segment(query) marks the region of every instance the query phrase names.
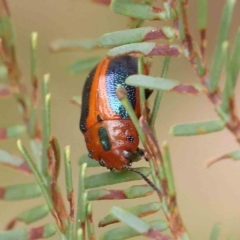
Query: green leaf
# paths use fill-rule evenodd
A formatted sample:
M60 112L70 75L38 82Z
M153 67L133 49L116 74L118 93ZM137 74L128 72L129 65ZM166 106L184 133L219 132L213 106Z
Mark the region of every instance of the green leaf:
M215 158L207 163L207 167L209 167L217 162L221 161L222 160L231 158L232 160L236 161L240 160L240 150L236 150L236 151L231 152L223 155L219 157Z
M155 77L144 75L131 75L126 79L126 83L129 85L146 88L160 90L170 91L183 94L189 94L196 95L202 92L202 87L196 84L194 85L190 85L181 83L178 81L166 79L165 78Z
M122 226L105 232L104 234L100 236L100 240L119 240L126 239L138 236L141 235L136 231L131 228L132 227L126 226ZM159 231L163 231L167 229L168 227L168 222L164 220L154 220L156 221L151 221L149 224L151 227Z
M153 49L156 45L156 43L150 42L145 42L141 43L135 43L124 45L117 47L113 48L107 52L107 55L111 57L118 56L118 55L122 55L133 52L137 52L141 53L145 55L148 55Z
M77 240L84 240L83 233L83 231L80 227L77 231Z
M209 240L217 240L219 236L220 230L220 223L216 223L213 228L210 236Z
M0 128L0 140L5 140L11 138L17 138L19 137L25 132L26 128L24 125L16 125L12 126L4 128Z
M219 80L219 76L220 76L223 63L224 59L224 51L226 51L226 45L224 48L224 43L227 39L230 26L232 18L233 11L235 3L235 0L226 0L226 3L223 9L221 21L220 25L220 29L215 49L212 65L210 72L209 81L209 89L210 93L213 93L216 89L218 85Z
M88 235L88 239L91 240L96 239L95 233L95 229L92 216L93 206L92 208L92 203L88 203L87 206L87 225Z
M88 201L101 200L105 200L124 199L133 199L138 198L145 197L149 195L153 194L154 191L151 186L147 185L141 185L139 186L133 186L128 188L124 190L108 190L101 188L88 191Z
M144 197L149 195L153 193L154 191L152 187L148 185L142 185L140 186L132 186L128 188L125 190L124 191L124 192L128 199L138 198L140 197Z
M65 173L65 181L67 194L67 198L69 199L71 194L73 193L73 187L72 176L72 172L70 156L70 146L66 146L68 147L65 147L64 154Z
M34 222L48 215L49 211L47 204L43 204L43 205L38 206L31 209L23 212L19 214L17 218L19 221L23 221L24 223L29 224Z
M16 125L14 126L8 127L7 130L7 138L17 138L19 137L25 132L26 128L24 125Z
M160 210L161 206L161 204L159 203L147 203L149 204L144 204L132 207L124 208L122 208L129 212L139 217L143 217L147 216L151 214L153 214ZM110 214L108 215L102 219L100 221L98 225L99 227L103 227L110 224L119 222L118 221L118 220L114 215Z
M72 103L79 106L80 108L82 104L82 97L80 96L73 96L70 101Z
M31 240L34 239L34 240L46 238L53 236L56 233L57 229L56 224L54 223L49 223L42 226L34 228L28 229L30 230L24 229L17 229L1 232L0 233L0 239L3 240L28 240L30 239L29 236L32 236Z
M30 183L28 184L21 184L8 186L4 187L0 187L0 199L6 200L9 201L24 200L33 198L38 197L41 195L41 190L38 184L36 183Z
M206 29L207 23L207 10L208 4L207 0L198 0L198 8L197 6L198 12L198 26L200 30L205 29Z
M52 210L53 212L54 208L53 203L49 192L44 182L43 176L41 174L37 169L36 166L31 158L29 154L25 148L22 144L21 140L18 140L17 143L18 148L21 153L23 157L27 162L33 173L41 190L51 212Z
M78 61L68 67L68 71L72 73L73 74L79 74L87 70L91 69L97 65L102 59L103 58L97 57L92 57L90 58Z
M235 43L232 54L231 61L231 67L232 77L233 85L232 83L233 88L235 88L240 68L240 30L239 28L237 35L235 42Z
M37 49L38 33L36 32L32 32L31 35L31 74L32 90L32 94L30 114L30 118L29 123L28 130L30 137L31 138L35 138L36 134L36 127L37 115L38 95L39 90L38 75L38 62Z
M164 142L163 145L163 149L162 153L163 159L163 163L164 171L166 176L168 188L169 194L170 196L174 196L176 193L176 191L175 186L173 173L171 164L170 153L169 148L167 142Z
M229 114L230 106L230 102L231 102L234 95L234 90L236 86L237 78L239 73L240 65L240 30L239 30L236 37L235 44L233 50L231 59L229 59L229 56L226 56L226 71L227 75L223 93L222 94L222 99L221 97L222 102L220 106L216 109L220 114L221 115L226 115L225 119L227 122L230 117L230 112Z
M8 71L6 67L4 65L0 65L0 80L4 79L5 80L6 79L8 75Z
M140 56L138 59L138 74L140 75L144 74L144 60L143 56ZM142 87L139 88L140 102L140 106L144 106L146 101L145 91L146 90ZM144 112L144 108L142 107L141 107L141 114L142 116Z
M8 46L7 47L9 48L13 46L14 46L14 36L13 29L11 21L10 16L3 16L3 14L1 15L0 24L0 36ZM6 11L5 14L8 15L7 9L6 8L2 11Z
M226 40L221 46L217 53L215 53L213 61L211 71L210 69L209 82L209 90L212 94L215 91L218 86L218 84L222 68L224 61L226 58L228 46L228 42Z
M179 32L179 38L182 42L185 38L186 33L185 35L184 21L184 18L182 8L182 6L180 5L184 4L183 1L179 0L177 3L177 11L179 18L178 24Z
M87 166L90 167L98 167L100 166L98 161L95 160L88 157L88 155L84 155L82 156L81 156L78 162L79 165L81 165L85 163L87 163Z
M25 161L17 157L12 155L5 151L0 149L0 163L6 164L11 166L14 167L19 168L24 171L29 172L30 172L25 163Z
M105 47L109 47L127 44L132 43L142 42L147 34L151 32L152 31L156 30L155 28L151 27L143 27L141 28L131 29L120 31L109 33L105 34L99 38L99 43L100 45Z
M38 62L37 55L37 47L38 33L36 32L32 32L31 37L31 70L32 82L34 85L34 80L35 82L37 76L37 72L38 66L37 67Z
M126 80L127 85L136 86L147 88L159 90L171 90L179 84L179 82L177 81L167 79L158 77L154 77L143 75L130 75Z
M70 157L70 146L66 146L64 150L64 155L65 173L65 180L67 196L67 200L69 201L69 206L70 210L69 217L67 221L68 222L67 233L67 239L71 240L73 239L74 231L74 191L73 186L72 171Z
M54 52L57 52L69 50L77 50L79 49L90 50L96 47L98 47L98 41L94 40L64 40L60 39L55 41L50 44L50 50Z
M32 104L30 112L30 117L28 130L30 138L32 138L33 139L36 135L35 127L36 127L37 111L35 103L32 100Z
M51 132L50 111L50 102L49 85L49 81L50 77L49 74L45 74L43 78L42 95L43 102L42 117L42 127L43 131L42 142L42 151L41 166L40 171L42 174L46 183L48 176L49 175L47 170L48 166L48 158L47 151L49 144L49 140Z
M153 129L157 116L157 114L159 110L162 97L163 93L163 91L162 90L158 90L155 98L152 112L151 117L149 123L150 127ZM168 57L165 57L162 69L161 76L161 77L165 79L165 78L167 75L167 74L169 67L170 60L171 58L167 56Z
M2 232L0 232L0 239L3 240L11 240L15 239L22 240L28 240L29 238L28 239L28 234L27 229L15 229L11 230Z
M77 232L79 228L85 228L85 223L84 225L82 224L86 221L87 213L87 194L85 191L85 181L86 181L85 177L87 164L85 162L82 166L81 164L80 173L79 171L78 189L78 199L76 223L76 235L78 234ZM85 233L85 231L86 230L82 229L82 232ZM84 235L83 237L85 237Z
M34 159L36 159L37 166L40 171L41 167L41 163L42 147L42 143L36 139L31 139L30 143L32 152L34 156Z
M129 16L135 18L146 20L157 20L157 19L161 20L165 20L167 19L167 15L165 11L159 11L161 12L154 11L154 10L151 6L143 4L139 4L133 1L125 0L112 0L111 7L114 12L122 15Z
M224 115L228 117L226 118L228 119L222 118L227 122L230 117L230 112L229 114L230 106L230 101L232 97L234 90L234 88L232 78L231 64L230 60L228 56L226 56L226 80L223 92L221 98L221 105L217 107L217 110L221 117Z
M125 171L121 171L123 172L106 172L86 177L85 182L85 188L87 189L99 187L104 186L111 185L119 183L137 180L141 180L143 178L137 174L133 172ZM138 170L146 176L149 176L150 174L150 169L148 168L143 168L145 167L141 168L137 168Z
M112 57L124 55L132 53L140 53L146 56L172 56L176 57L180 55L178 47L174 45L162 44L158 44L151 42L144 42L142 43L132 43L120 46L113 48L107 52L107 56Z
M114 206L113 208L112 206L111 212L117 219L123 222L139 233L142 234L146 233L149 231L150 227L151 226L144 222L144 221L133 214L121 208Z
M55 223L51 223L44 225L44 227L43 238L47 238L53 236L57 231L57 227Z
M234 151L224 155L227 159L228 156L228 158L232 158L234 160L240 160L240 150L236 150L238 151Z
M169 133L174 136L190 136L197 135L206 134L223 130L225 126L225 123L221 120L215 120L211 121L203 122L192 123L180 124L172 126Z

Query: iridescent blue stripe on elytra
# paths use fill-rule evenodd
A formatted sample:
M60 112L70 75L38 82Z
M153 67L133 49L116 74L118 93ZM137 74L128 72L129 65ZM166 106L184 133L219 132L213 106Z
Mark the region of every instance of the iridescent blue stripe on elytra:
M108 102L111 109L113 111L119 115L124 119L129 118L127 111L125 109L119 100L116 94L117 85L121 83L121 86L127 90L127 97L131 104L133 108L134 109L136 105L136 88L132 86L130 86L125 83L125 79L130 75L137 74L137 58L130 56L125 56L121 57L118 57L110 61L106 74L106 89L108 98Z

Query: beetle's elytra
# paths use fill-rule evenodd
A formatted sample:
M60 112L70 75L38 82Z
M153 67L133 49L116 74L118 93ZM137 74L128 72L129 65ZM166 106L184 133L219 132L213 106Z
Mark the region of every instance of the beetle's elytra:
M103 60L92 70L87 78L83 89L82 98L82 106L80 122L80 129L84 136L87 148L89 152L89 156L95 160L99 161L100 165L104 166L112 170L120 170L131 165L131 154L139 149L138 148L139 140L137 132L127 112L119 100L116 94L117 85L119 84L127 90L127 96L137 116L140 117L140 108L139 89L135 87L126 84L125 80L129 75L137 74L138 70L138 58L131 56L122 56L111 59L107 58Z

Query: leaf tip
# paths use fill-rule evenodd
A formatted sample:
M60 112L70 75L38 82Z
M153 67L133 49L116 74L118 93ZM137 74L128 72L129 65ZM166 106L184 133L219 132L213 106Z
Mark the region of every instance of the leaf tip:
M175 125L173 125L169 130L169 135L175 136L174 135L174 129Z
M48 93L45 98L46 98L47 103L49 100L50 102L51 96L51 95L52 94Z
M48 83L50 79L50 74L48 73L46 74L44 74L44 80L45 84L49 84Z
M17 141L17 146L19 150L22 148L22 142L19 138Z
M31 33L31 38L32 46L35 50L37 44L38 34L39 33L35 31Z
M168 142L165 140L162 144L163 148L169 147L168 146ZM170 128L170 130L171 130L171 129ZM169 132L170 132L170 131L169 130Z

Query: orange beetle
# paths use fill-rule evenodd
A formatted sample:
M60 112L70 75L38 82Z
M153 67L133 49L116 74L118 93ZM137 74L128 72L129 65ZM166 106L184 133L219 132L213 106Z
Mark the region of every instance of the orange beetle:
M142 150L138 149L139 141L138 135L134 125L129 117L127 112L119 100L116 94L117 85L119 84L127 90L127 97L131 104L137 116L140 117L140 105L139 88L127 85L124 80L129 76L138 73L138 57L128 56L114 57L113 59L107 58L103 60L92 70L87 78L83 89L82 100L82 106L80 122L80 129L84 136L87 148L89 152L89 157L99 161L100 165L104 166L113 171L128 168L131 164L131 159L132 153L137 152L142 155ZM146 90L146 98L148 98L152 91ZM148 69L144 65L147 74Z

